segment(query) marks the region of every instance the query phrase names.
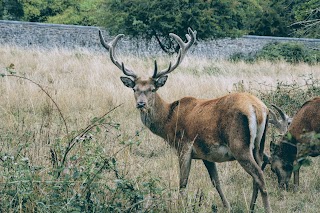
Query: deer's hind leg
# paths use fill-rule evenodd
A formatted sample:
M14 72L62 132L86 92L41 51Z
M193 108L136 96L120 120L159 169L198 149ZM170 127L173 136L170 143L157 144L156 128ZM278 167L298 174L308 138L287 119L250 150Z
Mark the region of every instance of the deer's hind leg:
M237 134L233 134L228 137L229 147L234 157L240 164L248 174L250 174L253 179L253 190L252 199L250 205L250 210L253 211L258 193L257 194L258 189L261 193L263 204L266 212L271 212L271 210L263 172L261 168L263 160L264 138L266 129L264 124L259 126L254 123L256 123L255 118L250 122L248 117L243 114L239 114L235 117L234 124L234 128L237 132Z
M262 199L264 206L266 212L271 212L268 195L264 178L263 172L261 168L256 161L253 156L253 154L249 147L244 147L241 152L242 153L238 153L234 154L234 156L247 173L251 175L253 179L253 193L252 200L250 206L250 210L253 211L255 200L257 197L257 191L258 189L261 193Z

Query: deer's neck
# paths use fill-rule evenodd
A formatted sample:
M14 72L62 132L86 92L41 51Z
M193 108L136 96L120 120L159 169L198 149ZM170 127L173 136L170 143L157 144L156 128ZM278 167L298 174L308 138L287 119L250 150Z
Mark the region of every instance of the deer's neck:
M170 104L166 103L156 92L154 102L149 108L147 111L141 111L140 116L141 114L141 119L144 125L148 127L153 133L165 139L166 139L167 136L164 130L167 122L167 118L169 113L169 108Z
M295 142L291 143L291 140L289 143L285 142L282 142L280 145L280 155L282 159L289 163L293 163L296 159L297 151L296 143Z

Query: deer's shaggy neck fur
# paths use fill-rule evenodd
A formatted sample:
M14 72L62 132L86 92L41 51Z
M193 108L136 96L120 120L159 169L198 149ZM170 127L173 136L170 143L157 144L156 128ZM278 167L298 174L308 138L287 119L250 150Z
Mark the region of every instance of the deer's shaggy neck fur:
M167 139L167 136L164 130L166 124L166 120L165 117L168 117L170 105L165 101L156 93L155 94L154 101L150 104L153 104L149 106L147 110L141 111L140 112L141 119L144 125L148 127L153 133L163 138L163 139Z

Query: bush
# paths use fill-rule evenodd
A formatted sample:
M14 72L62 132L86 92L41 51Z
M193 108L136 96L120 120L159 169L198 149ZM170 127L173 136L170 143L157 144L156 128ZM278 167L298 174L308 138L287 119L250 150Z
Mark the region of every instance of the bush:
M289 84L285 82L278 81L276 88L270 87L270 90L258 91L259 96L263 102L267 103L268 106L271 106L268 104L274 104L282 108L289 116L293 116L301 107L303 103L313 98L313 97L320 96L320 81L311 75L304 76L304 81L306 82L302 85L297 83Z
M320 51L311 49L307 47L303 44L294 42L282 42L284 43L277 42L273 42L275 43L270 43L264 46L260 51L256 52L251 52L247 54L243 53L236 53L230 56L229 60L234 61L238 61L243 60L247 62L255 62L260 60L277 61L285 61L291 63L297 63L304 62L310 64L315 64L320 62Z
M272 108L270 104L274 104L280 107L285 112L290 116L293 116L301 107L305 102L317 96L320 96L320 80L316 78L311 74L303 76L304 81L303 85L296 82L290 84L286 82L281 81L277 81L276 86L268 85L260 85L264 88L256 91L252 91L249 84L249 88L245 86L243 81L239 81L233 85L233 91L238 92L247 92L256 94L269 108Z

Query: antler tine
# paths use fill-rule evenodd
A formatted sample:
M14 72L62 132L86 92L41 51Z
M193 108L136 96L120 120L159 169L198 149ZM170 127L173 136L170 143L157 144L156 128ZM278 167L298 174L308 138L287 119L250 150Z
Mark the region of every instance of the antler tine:
M269 121L271 123L275 125L279 122L278 121L276 115L273 110L269 109L270 115L271 115Z
M101 30L99 30L99 35L100 41L104 48L105 48L109 51L110 46L106 43L102 34Z
M288 115L284 113L282 109L281 109L277 106L273 104L270 105L273 106L279 113L283 121L288 121L290 119Z
M102 33L100 29L99 31L99 35L100 41L104 48L105 47L109 52L110 58L113 63L121 70L122 70L125 75L130 76L134 78L136 78L137 77L135 73L132 71L124 67L123 63L119 63L115 56L115 48L117 44L117 42L125 35L123 34L119 34L111 41L107 44L104 39L102 35Z
M160 71L159 73L153 75L153 78L159 78L159 77L170 73L177 68L182 61L186 54L186 53L191 46L193 45L196 40L196 31L192 31L192 29L190 28L188 28L188 34L186 34L187 41L186 43L177 35L173 33L170 33L169 36L170 36L179 44L180 48L179 50L177 59L175 63L171 66L171 61L168 69Z
M158 69L157 65L157 61L155 59L154 64L154 73L152 77L152 78L156 78L157 74L157 69Z
M158 69L156 59L154 63L155 65L154 72L152 78L158 78L162 75L158 75L157 71ZM168 72L171 68L171 63L170 61L168 69L164 72Z

